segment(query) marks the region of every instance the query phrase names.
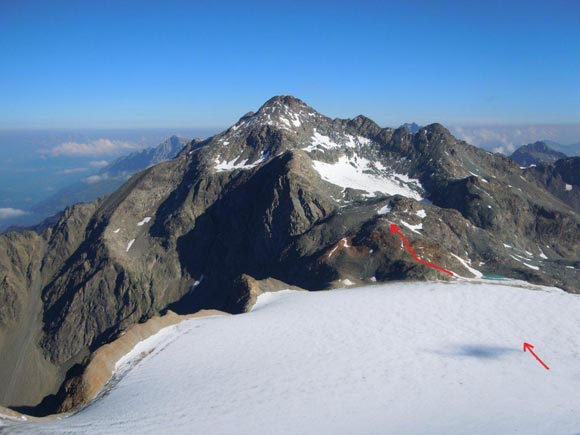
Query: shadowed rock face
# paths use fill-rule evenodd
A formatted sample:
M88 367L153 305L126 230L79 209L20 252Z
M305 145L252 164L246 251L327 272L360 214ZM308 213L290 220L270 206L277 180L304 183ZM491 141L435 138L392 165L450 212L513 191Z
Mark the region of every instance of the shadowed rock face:
M580 213L580 157L571 157L558 160L552 164L543 164L529 168L525 171L554 196L558 198L576 211Z
M384 129L362 115L350 120L327 118L292 96L273 97L255 113L247 114L229 129L202 142L190 142L176 158L141 171L105 200L69 208L55 225L37 232L11 233L0 237L0 377L0 405L35 406L45 395L56 392L70 370L86 363L89 354L130 326L170 309L182 314L210 308L236 313L245 311L257 292L253 279L315 290L377 281L450 278L415 262L388 229L391 223L397 223L421 257L469 278L483 272L559 286L578 293L579 274L580 220L577 212L530 173L506 157L494 155L454 138L442 125L433 124L412 133L406 128Z

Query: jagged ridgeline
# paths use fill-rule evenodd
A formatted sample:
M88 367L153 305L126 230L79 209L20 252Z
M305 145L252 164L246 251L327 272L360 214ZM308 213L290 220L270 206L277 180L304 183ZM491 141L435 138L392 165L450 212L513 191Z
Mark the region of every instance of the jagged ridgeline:
M183 313L211 307L237 314L246 310L258 293L272 288L272 282L314 290L380 281L401 280L455 279L415 262L388 228L396 222L421 257L467 278L489 275L510 277L556 286L571 292L580 292L580 220L578 210L550 191L541 177L505 157L491 154L455 138L438 123L415 130L383 128L364 116L348 119L329 119L294 97L283 96L270 99L255 113L246 114L231 128L202 142L190 142L176 158L139 172L110 196L98 201L69 208L55 225L39 233L28 231L0 236L0 405L35 406L47 395L56 393L66 377L79 371L90 353L131 325L169 309ZM580 186L569 176L565 187L576 194Z

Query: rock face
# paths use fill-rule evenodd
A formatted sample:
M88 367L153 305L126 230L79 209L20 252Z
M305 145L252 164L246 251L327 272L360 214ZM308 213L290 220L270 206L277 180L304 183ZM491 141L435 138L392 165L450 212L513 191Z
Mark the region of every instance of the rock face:
M415 262L389 230L391 222L398 224L420 256L466 277L495 274L558 286L572 292L580 292L579 279L580 217L577 211L552 193L538 178L508 158L488 153L455 138L439 123L423 127L413 134L406 128L382 128L364 116L348 119L329 119L294 97L273 97L256 112L245 115L231 128L202 142L190 142L176 158L141 171L105 200L68 209L55 225L38 232L11 233L0 237L0 298L9 307L0 311L0 405L35 406L89 359L89 354L130 326L170 309L181 314L209 308L235 313L244 312L258 292L292 285L310 291L377 281L443 279L451 277Z
M571 157L558 160L552 164L542 164L535 167L529 168L525 170L553 195L558 198L578 212L580 212L580 157Z
M522 166L527 166L553 163L558 160L567 157L564 153L555 150L551 148L544 141L539 141L534 143L522 146L515 151L510 157L513 160Z

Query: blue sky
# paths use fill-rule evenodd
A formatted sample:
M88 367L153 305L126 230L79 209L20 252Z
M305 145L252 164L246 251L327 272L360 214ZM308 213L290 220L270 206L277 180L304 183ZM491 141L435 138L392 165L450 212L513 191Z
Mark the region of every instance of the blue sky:
M248 110L254 110L274 94L293 94L328 116L348 117L363 113L384 125L393 126L406 121L454 124L580 123L580 2L576 1L424 1L274 1L262 2L184 1L0 1L0 128L78 128L209 127L228 126Z

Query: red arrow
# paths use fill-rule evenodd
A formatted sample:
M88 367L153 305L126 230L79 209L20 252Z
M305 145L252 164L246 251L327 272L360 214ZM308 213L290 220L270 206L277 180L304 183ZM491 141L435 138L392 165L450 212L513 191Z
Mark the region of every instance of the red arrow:
M546 370L550 370L548 366L537 356L533 350L534 348L534 346L526 342L524 342L523 345L523 350L524 352L529 351L537 360Z
M395 234L399 236L402 240L406 247L408 251L416 261L424 265L435 269L445 273L451 276L454 276L454 273L442 267L429 262L425 261L419 257L412 248L400 229L396 224L390 224L390 230L391 234Z

